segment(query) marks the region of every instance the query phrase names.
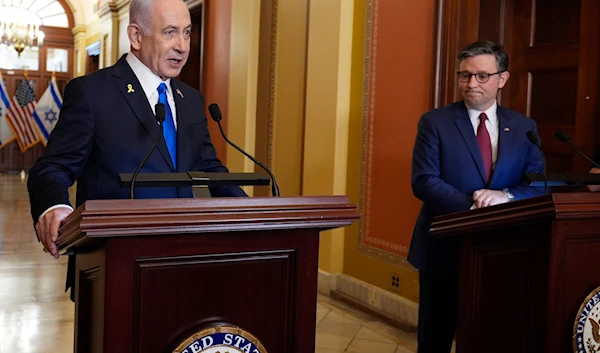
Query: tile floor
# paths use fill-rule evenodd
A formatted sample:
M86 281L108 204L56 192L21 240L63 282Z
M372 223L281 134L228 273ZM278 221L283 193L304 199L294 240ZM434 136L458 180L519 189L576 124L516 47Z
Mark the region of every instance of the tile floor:
M371 316L319 293L317 307L316 353L340 353L344 352L365 353L375 352L380 353L409 353L416 352L417 347L416 338L416 333L407 333L382 322Z

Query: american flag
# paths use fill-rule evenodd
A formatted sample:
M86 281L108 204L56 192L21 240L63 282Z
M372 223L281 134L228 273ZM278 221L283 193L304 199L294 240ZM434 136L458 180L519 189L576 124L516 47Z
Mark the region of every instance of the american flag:
M35 95L28 81L29 80L21 80L18 86L8 111L6 117L17 139L21 151L24 152L38 142L39 142L39 138L32 116L34 110L36 105L35 99Z

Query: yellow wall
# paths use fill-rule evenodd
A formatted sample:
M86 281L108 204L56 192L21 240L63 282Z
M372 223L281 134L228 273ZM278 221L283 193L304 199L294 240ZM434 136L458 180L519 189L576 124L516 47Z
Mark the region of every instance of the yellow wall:
M257 87L260 10L260 0L232 0L231 24L230 76L229 89L229 114L228 137L237 145L249 153L254 155L255 138ZM230 170L241 172L254 172L254 163L242 154L235 150L232 146L228 146L227 157L227 165ZM245 187L245 191L252 197L253 188Z
M270 57L274 82L270 104L273 110L272 134L262 134L270 138L271 165L285 196L348 194L354 204L358 205L361 191L361 156L363 152L363 110L365 50L365 28L368 0L310 0L309 6L301 1L279 0L273 15L276 26L272 34L277 38ZM408 112L409 117L398 117L407 128L397 146L406 164L403 168L410 171L410 157L418 117L428 109L432 58L434 6L432 2L416 2L405 0L380 0L381 4L395 6L402 18L385 31L399 31L397 50L407 52L403 62L399 62L400 74L406 80L399 80L397 90L398 107ZM418 272L408 267L402 268L376 256L366 255L358 251L358 223L351 227L322 233L319 260L320 269L333 273L343 273L390 291L390 274L401 276L401 288L397 293L418 301ZM248 104L253 98L248 96L244 99L244 91L254 94L247 84L254 82L254 62L247 59L259 53L245 49L237 54L232 43L230 84L239 83L237 97L230 97L230 109L239 109L242 116L252 116ZM398 214L389 230L407 232L402 236L409 237L415 220L413 214ZM410 182L404 182L390 186L390 194L412 197ZM237 137L240 141L252 140L239 129ZM244 63L237 73L233 72L235 62ZM410 198L411 207L418 208L418 202ZM239 121L240 126L248 128L249 121ZM232 35L239 24L232 24ZM236 158L226 161L237 165Z
M277 23L276 32L274 72L274 95L273 106L274 118L272 122L271 158L271 165L277 178L282 196L296 196L302 194L302 166L304 141L304 118L306 83L306 69L308 14L309 0L279 0L276 9L276 19Z
M307 63L303 174L302 195L342 195L346 193L346 182L348 139L348 126L350 103L350 87L353 10L353 2L348 0L311 1L309 18L308 57ZM344 228L322 233L320 241L319 267L327 272L338 273L343 272L344 258Z

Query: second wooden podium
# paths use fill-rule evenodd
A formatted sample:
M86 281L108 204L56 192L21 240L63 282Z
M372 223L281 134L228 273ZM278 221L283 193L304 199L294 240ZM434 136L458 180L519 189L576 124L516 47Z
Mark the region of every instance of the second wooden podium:
M76 291L75 352L142 352L147 353L212 351L212 346L218 347L218 339L232 344L231 352L314 353L315 337L319 231L350 225L359 216L345 195L328 197L119 200L89 201L77 209L65 222L57 242L59 249L74 252L76 257Z
M600 272L598 268L600 253L600 193L562 193L466 212L437 217L432 227L432 235L456 237L460 242L459 309L457 335L457 353L492 353L521 352L538 353L597 352L600 347L599 333L585 318L598 320L600 316L600 295L594 295L600 286Z

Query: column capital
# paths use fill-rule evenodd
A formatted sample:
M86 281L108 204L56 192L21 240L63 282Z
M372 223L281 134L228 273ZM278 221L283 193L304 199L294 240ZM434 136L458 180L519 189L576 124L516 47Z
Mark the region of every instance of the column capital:
M96 15L101 19L102 19L108 16L115 17L118 12L119 7L113 2L109 2L102 5L95 10Z
M114 3L116 7L117 11L118 11L127 6L130 4L131 0L114 0Z
M76 42L79 38L80 37L85 36L87 30L87 26L85 25L77 25L72 28L72 34L74 35L74 39Z

